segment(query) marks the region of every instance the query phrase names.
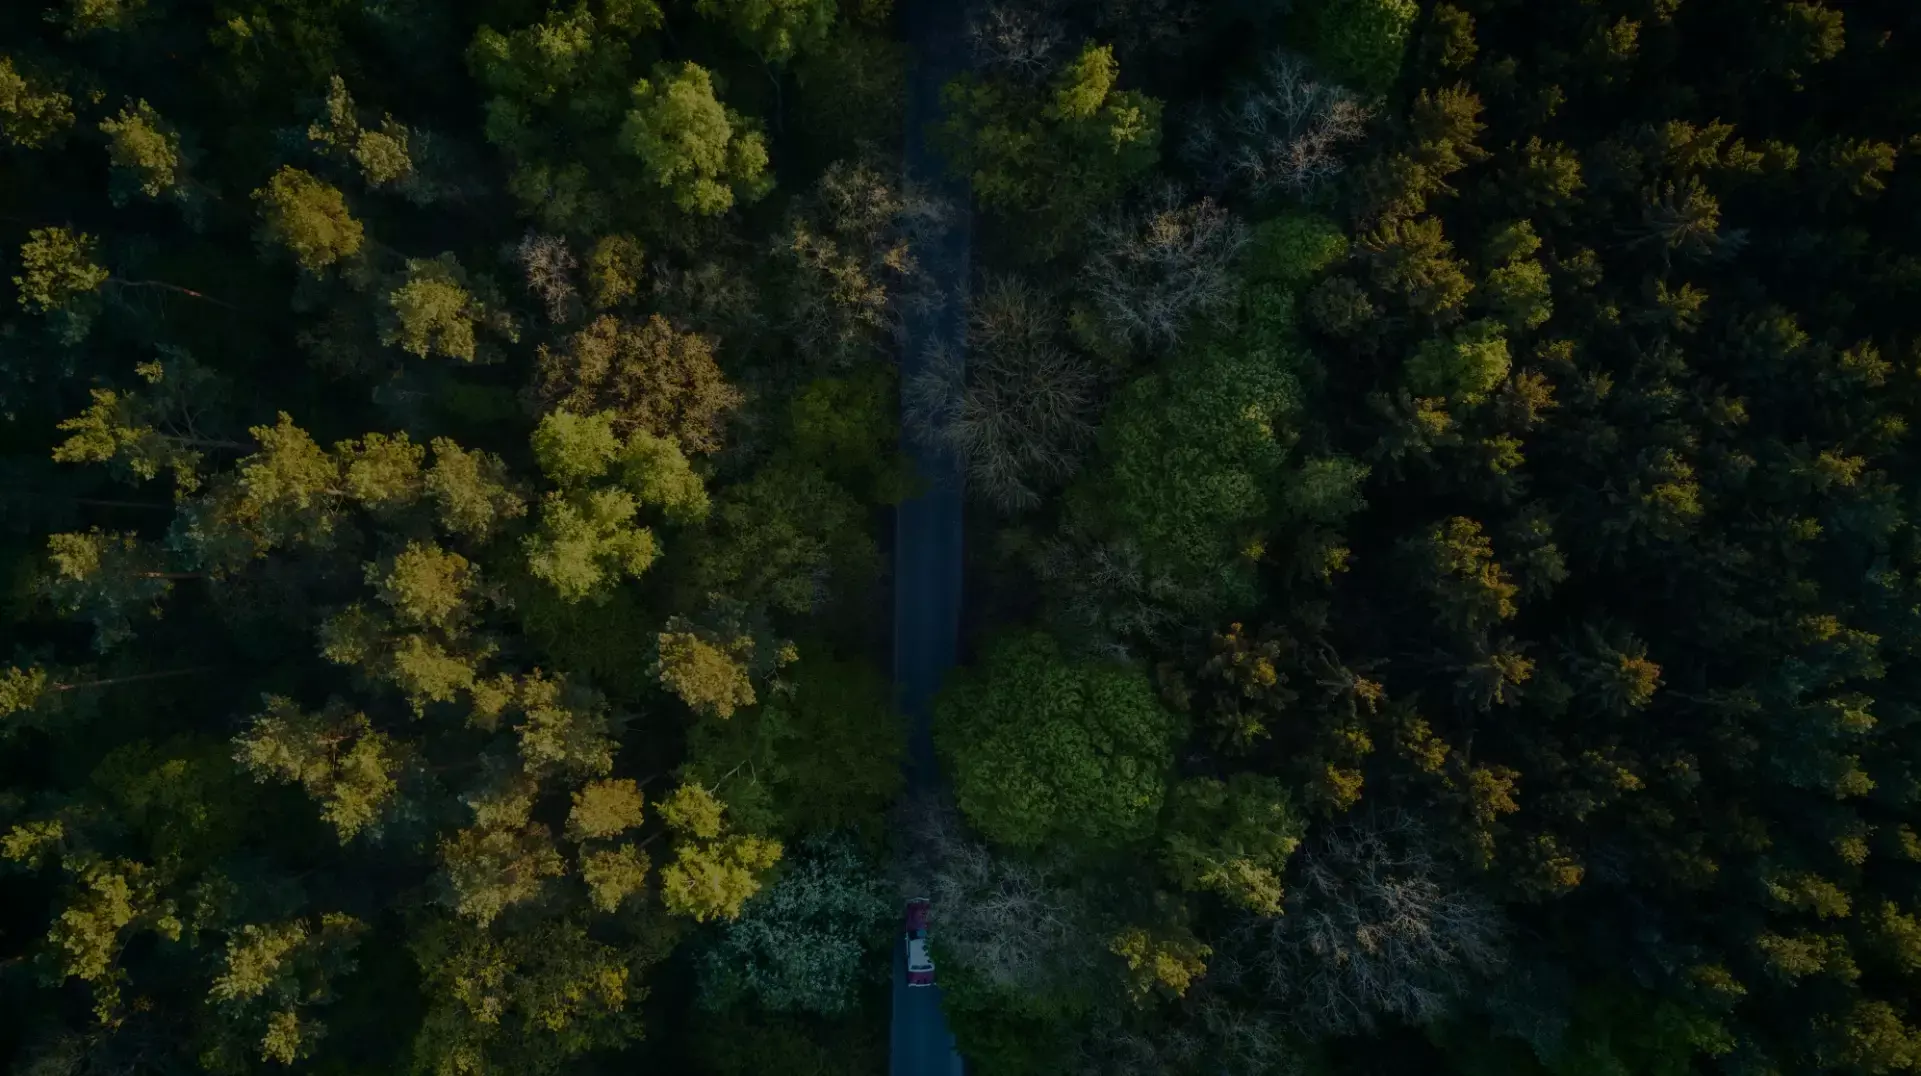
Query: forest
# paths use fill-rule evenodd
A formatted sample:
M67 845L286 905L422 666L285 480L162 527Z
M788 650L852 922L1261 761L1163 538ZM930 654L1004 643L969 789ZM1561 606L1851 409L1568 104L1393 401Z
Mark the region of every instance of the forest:
M917 58L900 9L939 0L13 0L0 6L0 1015L0 1066L23 1076L136 1074L852 1076L885 1072L902 900L925 895L944 1012L974 1076L1880 1076L1921 1070L1921 478L1921 106L1921 7L1895 0L966 0L963 73L937 88L938 183L905 166ZM965 480L961 661L931 707L941 789L911 792L893 664L895 510L929 489L915 455L949 460ZM942 303L964 312L957 341L909 331ZM957 231L971 244L957 283L929 259Z

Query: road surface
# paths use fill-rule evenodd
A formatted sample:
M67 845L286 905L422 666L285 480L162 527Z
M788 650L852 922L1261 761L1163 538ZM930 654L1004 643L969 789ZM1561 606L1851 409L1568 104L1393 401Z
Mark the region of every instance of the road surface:
M896 516L894 673L897 702L908 723L907 792L909 796L932 794L940 784L931 735L929 703L957 657L961 588L962 488L956 463L944 454L903 438L928 491L901 504ZM926 127L938 117L940 87L963 67L962 18L959 0L907 0L902 13L910 55L904 162L908 178L948 198L955 211L946 230L918 254L944 301L930 310L909 310L901 360L903 384L923 367L930 343L943 344L953 355L961 355L971 222L967 187L949 178L928 144ZM940 987L906 988L904 942L896 940L889 1076L959 1076L963 1068L942 1012Z

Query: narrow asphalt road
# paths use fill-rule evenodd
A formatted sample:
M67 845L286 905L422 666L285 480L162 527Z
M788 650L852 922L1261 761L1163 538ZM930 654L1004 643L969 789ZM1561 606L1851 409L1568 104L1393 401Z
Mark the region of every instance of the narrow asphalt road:
M957 658L961 589L962 488L958 468L949 455L903 438L927 491L901 504L896 517L894 674L897 702L908 723L907 795L932 795L941 785L931 737L930 701ZM967 186L950 178L927 142L928 126L938 120L940 87L963 67L963 19L959 0L905 0L903 16L910 54L904 162L907 178L948 199L955 212L943 233L918 253L943 301L929 309L908 311L901 362L902 384L924 367L930 345L942 344L955 355L961 355L971 224ZM904 944L897 940L894 957L890 1076L958 1076L964 1070L942 1012L940 987L906 988Z

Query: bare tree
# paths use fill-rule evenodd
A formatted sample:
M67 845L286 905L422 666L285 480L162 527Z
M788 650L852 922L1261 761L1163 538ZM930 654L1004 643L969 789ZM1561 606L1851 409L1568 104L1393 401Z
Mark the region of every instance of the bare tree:
M1078 1040L1070 1070L1080 1076L1165 1076L1188 1069L1203 1056L1204 1040L1192 1028L1182 1025L1165 1027L1141 1026L1138 1021L1125 1019L1119 1011L1101 1011L1094 1023Z
M1220 1067L1214 1071L1221 1076L1294 1076L1304 1070L1298 1042L1275 1015L1231 1004L1218 992L1202 991L1190 1006L1190 1020L1200 1026L1203 1038L1209 1045L1209 1056Z
M1164 574L1151 574L1138 546L1127 540L1103 542L1081 533L1069 523L1060 534L1038 546L1031 565L1047 590L1062 627L1083 649L1122 660L1133 656L1132 644L1160 642L1183 621L1183 611L1191 607L1190 592Z
M1056 343L1055 331L1061 320L1054 303L1031 286L1010 277L990 281L969 309L965 358L935 344L925 370L903 386L909 426L916 436L955 455L970 487L1002 510L1021 510L1039 504L1043 490L1072 476L1093 433L1092 414L1098 381L1085 360Z
M648 274L657 311L674 321L721 339L749 337L766 330L771 319L765 299L753 273L748 271L749 260L745 253L716 243L724 253L679 264L665 257L652 260Z
M958 813L949 805L930 800L916 800L905 806L912 851L904 884L909 895L930 897L930 929L958 961L1002 991L1028 996L1057 989L1087 972L1099 947L1087 945L1086 911L1079 897L1056 881L1056 872L1047 866L1000 856L967 834Z
M1285 916L1247 919L1232 931L1211 972L1217 983L1250 987L1291 1017L1302 1032L1317 1037L1367 1031L1385 1014L1419 1025L1442 1018L1465 991L1504 964L1500 918L1490 902L1453 880L1432 852L1424 829L1411 815L1394 810L1325 831L1288 871L1293 889Z
M883 170L865 163L835 162L825 170L813 190L797 201L783 232L775 238L772 253L784 267L780 325L807 359L841 367L902 338L900 316L910 306L939 300L930 277L923 271L916 253L952 217L951 208L915 185L902 183Z
M1342 147L1361 139L1369 113L1353 93L1337 85L1316 81L1304 58L1282 51L1269 56L1257 81L1241 86L1226 105L1200 115L1192 126L1182 153L1220 189L1240 188L1256 196L1307 193L1343 171Z
M992 0L973 9L967 20L966 36L975 60L985 70L1004 73L1029 82L1038 82L1053 70L1057 55L1068 40L1067 26L1060 14L1058 0Z
M579 314L581 306L573 275L577 262L565 238L529 230L514 250L515 260L519 263L529 290L542 300L550 320L556 323L568 321Z
M1239 220L1210 198L1183 206L1179 190L1169 184L1137 212L1101 220L1092 228L1092 248L1084 267L1086 290L1110 335L1148 349L1176 344L1191 318L1221 315L1230 309L1237 291L1231 265L1246 241L1246 230Z
M1235 1003L1203 980L1162 1023L1145 1024L1134 1014L1104 1009L1078 1041L1070 1069L1077 1076L1170 1076L1179 1072L1213 1076L1297 1076L1304 1071L1301 1041L1279 1014Z

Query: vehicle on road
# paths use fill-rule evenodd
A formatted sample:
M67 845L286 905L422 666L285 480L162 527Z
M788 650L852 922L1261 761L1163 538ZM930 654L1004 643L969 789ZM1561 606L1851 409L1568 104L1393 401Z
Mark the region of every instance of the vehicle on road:
M907 986L912 987L925 987L934 985L935 966L928 950L928 938L927 919L930 902L927 898L916 898L907 902L905 918L905 938L907 958Z

